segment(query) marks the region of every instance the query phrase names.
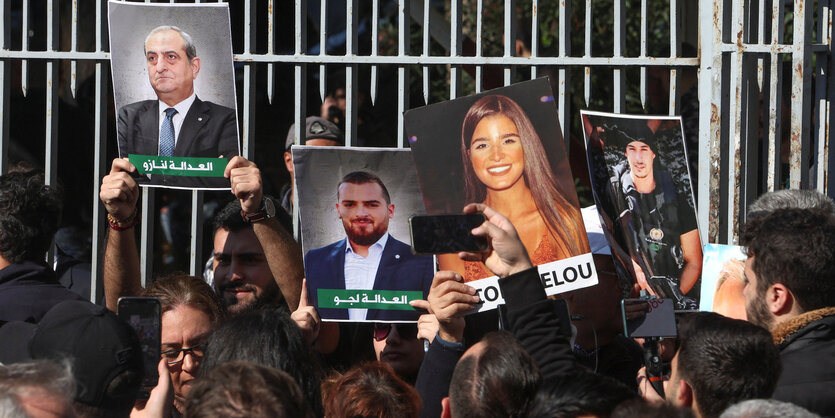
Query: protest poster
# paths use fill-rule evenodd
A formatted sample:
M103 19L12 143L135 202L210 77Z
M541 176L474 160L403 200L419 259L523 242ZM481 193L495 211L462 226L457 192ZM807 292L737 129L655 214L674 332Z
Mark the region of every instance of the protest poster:
M321 318L326 321L381 322L403 322L416 321L420 313L409 305L408 301L427 298L434 274L433 256L417 256L412 253L408 221L411 215L425 213L410 153L408 149L394 149L305 146L292 146L292 152L301 225L301 235L309 302L315 306Z
M702 253L685 146L681 118L674 116L634 116L599 112L581 111L589 168L596 205L610 235L613 255L627 268L629 282L637 284L652 295L676 300L676 311L698 310Z
M108 13L110 33L111 62L117 123L118 155L132 162L140 175L137 181L140 186L153 187L203 189L229 189L230 183L223 175L227 161L236 155L240 155L229 10L227 4L154 4L110 1Z
M484 203L510 219L539 271L546 292L550 295L595 285L597 278L561 133L554 98L547 78L541 78L457 99L410 110L405 113L406 131L414 159L424 203L428 214L461 213L466 203ZM442 254L438 256L439 269L459 272L468 284L477 288L486 303L479 310L490 309L502 301L495 277L481 262L465 262L453 254Z
M731 318L747 320L746 306L743 291L745 286L744 273L744 268L747 257L743 247L732 245L706 244L703 251L704 255L700 302L700 310L716 312Z

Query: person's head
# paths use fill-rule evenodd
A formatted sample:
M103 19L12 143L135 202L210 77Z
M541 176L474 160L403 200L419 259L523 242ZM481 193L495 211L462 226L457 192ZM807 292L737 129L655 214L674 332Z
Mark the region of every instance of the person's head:
M84 301L71 300L59 303L47 312L37 325L17 321L8 323L0 328L0 348L0 362L7 364L36 360L62 361L69 359L76 384L76 390L73 398L75 411L79 416L104 417L127 417L135 401L143 376L143 361L139 340L133 328L104 307Z
M608 416L616 406L625 401L637 398L637 393L622 383L609 377L597 375L591 372L581 370L564 378L547 380L540 386L532 403L527 418L546 418L589 416Z
M835 250L835 217L830 211L821 209L778 209L749 219L743 226L740 236L740 244L746 247L748 257L745 263L745 286L744 291L748 320L769 329L773 329L778 323L795 317L806 312L835 305Z
M174 390L174 407L182 413L185 400L199 368L208 334L226 317L221 301L208 284L198 277L181 275L160 278L143 290L142 295L159 299L161 307L161 352L168 363L168 369L170 373Z
M283 309L273 308L248 311L230 318L211 334L206 344L205 354L200 371L201 377L223 364L235 360L241 360L282 370L290 374L297 382L306 398L316 411L321 405L321 398L319 390L320 375L308 346L305 342L297 325Z
M732 259L724 263L719 274L714 295L712 311L731 318L747 320L747 315L745 309L745 299L743 291L745 286L744 273L744 260Z
M747 217L758 216L779 209L795 208L800 209L822 209L835 215L835 203L827 196L815 190L786 189L771 192L764 194L759 197L748 207Z
M12 264L24 261L42 261L58 228L62 208L61 191L59 187L52 185L46 185L43 172L37 171L7 173L0 177L0 269L6 263Z
M423 340L417 338L417 325L413 323L394 324L388 323L374 323L373 338L373 344L377 360L389 364L398 376L409 382L414 382L425 354Z
M299 145L316 146L337 146L344 145L344 135L340 129L332 122L317 116L308 116L305 122L305 138ZM293 177L294 173L294 169L291 151L291 147L295 144L295 124L290 126L286 137L285 144L284 160L287 170Z
M678 407L669 403L648 401L642 398L638 398L623 402L614 409L608 417L613 418L655 417L676 418L694 418L695 416L690 408L682 407Z
M781 370L780 354L773 342L770 333L761 327L742 320L733 319L711 312L699 312L683 317L679 325L680 346L671 363L670 380L665 383L666 400L676 405L691 407L696 415L702 417L716 417L729 406L742 400L771 397L775 389Z
M0 366L0 393L11 395L11 406L4 406L0 402L0 416L7 417L23 416L42 417L74 417L72 399L75 392L75 383L69 361L55 362L47 360L37 360ZM17 411L9 408L14 407Z
M456 365L449 385L449 397L442 401L444 417L462 418L492 416L519 416L527 410L541 380L541 375L535 363L513 335L503 330L486 334L482 340L468 349Z
M726 409L718 418L814 418L819 416L806 409L797 405L772 399L750 399L733 405Z
M242 219L240 202L236 199L229 203L215 216L214 223L213 255L214 259L214 287L231 313L239 313L257 301L270 302L279 300L281 295L268 263L263 249L250 224Z
M368 362L355 367L347 372L334 382L328 390L328 395L324 407L326 417L358 418L363 417L392 417L413 418L418 416L421 408L421 399L416 389L398 377L388 364L377 362Z
M194 80L199 73L201 62L197 55L196 48L190 35L175 26L159 26L151 31L147 36L144 45L144 51L150 83L160 100L172 107L192 95L194 91Z
M274 368L243 361L233 361L219 366L202 377L194 386L185 405L185 416L191 418L222 416L232 418L254 417L301 418L314 417L313 412L293 378L285 372Z
M342 221L347 236L352 245L370 246L380 239L388 230L389 220L393 218L395 206L391 202L389 193L381 179L376 175L362 171L355 171L345 175L339 183L337 189L337 199L336 208L338 216Z
M461 151L466 203L484 202L489 191L499 193L516 185L523 185L530 190L532 197L556 244L563 253L579 255L588 251L586 238L580 224L582 220L578 209L565 198L555 177L539 136L527 114L514 100L502 95L488 95L479 99L470 107L463 120L461 131Z
M653 179L653 165L656 155L648 143L640 140L630 141L626 146L625 152L630 168L631 176L635 179Z

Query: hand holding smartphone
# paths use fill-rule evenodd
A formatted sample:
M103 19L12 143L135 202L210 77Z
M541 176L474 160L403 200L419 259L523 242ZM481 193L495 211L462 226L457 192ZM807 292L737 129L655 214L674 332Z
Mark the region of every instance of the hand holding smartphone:
M150 297L123 297L118 300L117 311L117 316L134 328L139 339L142 352L144 371L144 377L139 397L147 400L151 389L157 385L159 377L158 368L160 360L161 338L161 307L158 299Z

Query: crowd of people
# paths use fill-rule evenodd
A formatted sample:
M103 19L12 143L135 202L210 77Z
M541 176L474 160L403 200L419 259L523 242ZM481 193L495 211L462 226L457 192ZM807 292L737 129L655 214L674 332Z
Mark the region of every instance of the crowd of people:
M835 203L817 192L791 190L765 194L753 205L739 236L747 252L744 292L748 322L708 312L686 313L678 317L678 338L660 341L658 356L670 366L666 377L647 373L641 342L621 336L619 302L625 295L607 252L590 239L600 284L550 299L512 221L480 202L467 205L464 213L482 213L488 221L471 231L491 242L487 252L457 254L462 261L481 261L498 279L505 305L496 310L469 315L481 299L458 271L442 270L435 273L427 299L411 301L413 307L426 312L417 323L323 322L307 297L301 247L273 213L265 215L261 175L255 164L240 156L230 159L226 171L235 199L214 218L212 283L201 277L171 274L142 285L135 230L140 227L137 206L139 191L130 162L116 158L101 184L100 197L109 217L103 263L105 306L96 305L61 286L44 257L53 239L63 198L59 187L44 184L44 174L35 170L14 170L0 179L0 417L228 416L313 417L493 417L664 416L701 417L834 416L835 408ZM134 329L114 315L120 296L148 296L160 301L161 354L156 384L143 388L143 351Z

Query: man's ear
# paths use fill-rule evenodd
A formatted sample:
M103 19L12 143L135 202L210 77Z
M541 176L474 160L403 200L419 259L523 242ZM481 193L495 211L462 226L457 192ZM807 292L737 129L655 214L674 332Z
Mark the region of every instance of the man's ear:
M287 171L292 175L294 174L294 168L293 163L292 156L291 152L287 151L284 154L284 160Z
M193 78L196 78L200 70L201 65L201 61L199 57L194 57L191 61L192 70L193 74Z
M776 316L780 316L790 313L793 309L795 304L793 295L789 289L782 283L775 283L768 288L765 294L766 301L766 305L771 313Z
M694 398L692 388L688 382L684 379L681 379L677 388L677 393L671 394L667 394L667 396L672 396L674 397L673 401L675 405L684 407L693 408L694 404Z
M389 204L388 207L388 215L390 219L392 219L394 215L395 205L393 204Z
M441 402L442 404L442 411L441 418L451 418L450 403L450 398L448 397L444 397Z

